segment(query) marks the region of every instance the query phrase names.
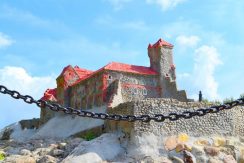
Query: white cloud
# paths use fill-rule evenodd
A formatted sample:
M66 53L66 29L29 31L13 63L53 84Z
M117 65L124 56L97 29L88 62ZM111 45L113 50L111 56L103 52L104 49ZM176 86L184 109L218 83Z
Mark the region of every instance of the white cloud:
M197 36L193 36L195 35L189 36L181 35L177 37L176 40L177 44L178 44L182 47L195 47L198 43L200 40L201 39Z
M215 70L218 65L222 64L222 62L220 59L217 49L214 47L204 45L199 48L195 50L195 54L194 59L195 60L193 73L192 78L194 86L200 90L204 92L206 98L213 100L214 99L219 99L220 97L218 93L218 83L215 78L214 75Z
M35 99L39 99L47 88L54 88L56 84L55 83L55 79L53 76L49 76L43 77L32 76L26 72L26 70L20 67L15 67L7 66L0 69L0 85L5 85L8 89L12 90L16 90L20 92L21 94L25 95L27 94L33 96ZM40 114L40 111L37 106L33 105L29 105L25 103L21 100L16 100L7 95L0 94L0 108L1 112L0 117L0 129L7 125L21 120L24 119L38 118Z
M0 48L6 47L11 45L13 42L9 37L9 36L6 35L0 32Z
M184 2L187 0L147 0L145 1L149 4L155 4L159 5L162 9L164 11L171 9L175 7L179 4Z
M105 0L107 1L113 6L114 10L118 11L119 10L123 8L124 4L125 4L133 0Z
M37 98L40 98L43 94L46 89L51 87L51 88L55 87L55 78L52 76L43 77L39 77L31 76L31 75L27 73L25 69L20 67L15 67L7 66L1 69L0 70L0 82L1 84L6 86L10 88L8 89L14 89L21 92L21 93L28 94L29 94Z

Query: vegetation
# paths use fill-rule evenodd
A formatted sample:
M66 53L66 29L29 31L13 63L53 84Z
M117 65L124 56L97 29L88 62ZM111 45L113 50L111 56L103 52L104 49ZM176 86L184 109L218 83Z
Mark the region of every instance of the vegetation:
M204 98L202 101L204 103L208 104L212 105L210 104L215 105L213 104L218 105L223 104L221 102L217 100L213 101L209 101L209 100ZM223 103L227 103L231 102L235 100L233 97L228 97L230 98L225 98L223 101ZM238 98L244 98L244 93L240 94L240 97Z
M211 101L207 100L209 99L203 99L202 102L209 105L220 105L221 103L221 102L217 100Z
M87 141L94 140L92 139L96 138L96 135L91 131L87 132L84 136L81 137Z
M232 97L228 98L225 98L223 101L223 103L228 103L234 101L234 98Z
M5 155L2 153L0 153L0 161L3 161L5 159Z
M240 98L244 98L244 94L243 92L240 96Z

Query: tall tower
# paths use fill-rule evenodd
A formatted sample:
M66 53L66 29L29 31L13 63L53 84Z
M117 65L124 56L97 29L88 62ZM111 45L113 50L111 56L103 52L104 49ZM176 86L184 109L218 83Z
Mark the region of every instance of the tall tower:
M148 49L148 55L150 59L150 66L151 68L159 73L159 85L161 88L161 97L166 98L172 98L177 99L181 101L187 101L186 95L185 91L179 91L177 90L176 81L175 67L173 61L173 45L161 39L159 39L154 45L149 44Z

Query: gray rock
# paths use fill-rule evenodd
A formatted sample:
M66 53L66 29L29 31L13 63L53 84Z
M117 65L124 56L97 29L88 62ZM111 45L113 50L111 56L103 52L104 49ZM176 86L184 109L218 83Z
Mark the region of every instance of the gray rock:
M38 163L56 163L57 161L57 159L56 158L49 155L44 155L46 156L42 156L37 162Z
M64 159L61 163L101 163L103 161L101 157L95 153L91 152L81 155L71 155Z
M184 162L181 158L174 156L170 159L172 159L173 163L184 163Z
M55 149L50 152L51 156L62 156L64 153L64 151L59 149Z
M12 155L8 157L3 161L6 163L36 163L36 162L35 158L28 156L14 155Z
M51 151L51 149L47 148L38 148L32 153L35 155L43 156L49 154Z
M196 159L194 155L190 152L186 150L184 152L184 161L188 163L196 163Z
M3 133L1 137L0 136L0 140L9 140L11 135L13 131L14 130L10 128L6 128Z
M58 146L59 149L65 149L65 148L67 144L67 143L62 142L64 143L59 143Z
M223 161L216 158L210 158L208 161L208 163L223 163Z
M22 149L21 151L20 149L20 155L29 155L30 156L32 154L31 151L30 151L26 149Z

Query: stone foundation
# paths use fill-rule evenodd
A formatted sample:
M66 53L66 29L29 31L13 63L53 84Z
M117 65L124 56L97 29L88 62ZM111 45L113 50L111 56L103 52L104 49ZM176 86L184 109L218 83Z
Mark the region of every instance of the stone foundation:
M146 132L153 133L157 135L163 135L167 136L172 135L176 135L180 133L186 133L192 136L206 136L213 135L244 136L244 106L238 106L229 110L221 111L218 113L208 114L202 117L194 117L190 119L180 119L176 121L172 121L166 120L163 122L158 122L152 121L149 123L136 121L136 122L110 121L106 121L106 128L108 131L119 130L129 134L133 133L137 135ZM167 115L172 112L180 113L186 111L192 111L196 110L200 108L204 108L208 107L205 103L191 102L180 102L176 100L170 99L145 99L147 100L129 102L121 104L114 108L109 109L108 112L110 114L135 115L144 115L144 114L152 116L154 114L162 114Z

